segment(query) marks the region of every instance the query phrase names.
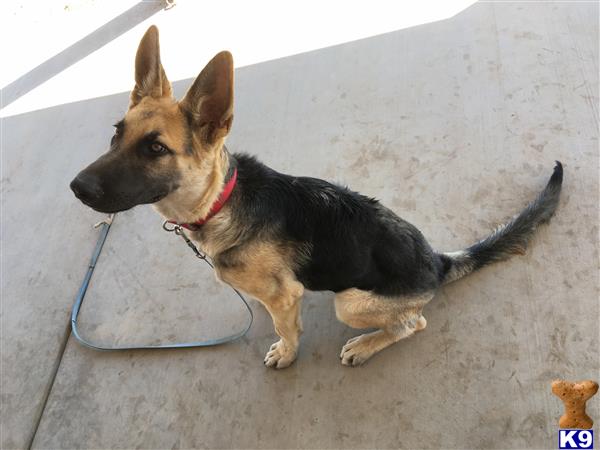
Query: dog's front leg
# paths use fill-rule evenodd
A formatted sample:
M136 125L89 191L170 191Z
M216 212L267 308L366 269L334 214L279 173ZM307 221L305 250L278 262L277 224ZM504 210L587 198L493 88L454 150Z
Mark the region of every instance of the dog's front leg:
M301 313L301 298L302 294L299 295L295 294L291 295L286 299L281 299L270 304L265 305L272 318L276 333L280 336L280 340L272 345L266 355L264 361L265 365L269 367L274 367L279 369L287 367L296 359L299 342L299 337L302 332Z
M303 285L297 280L292 272L278 268L275 264L271 265L264 264L265 259L253 263L228 267L217 265L216 269L218 278L234 287L251 295L261 302L270 314L272 318L275 330L281 339L271 346L264 360L265 365L279 369L287 367L295 360L302 331L301 312L301 300L304 290Z

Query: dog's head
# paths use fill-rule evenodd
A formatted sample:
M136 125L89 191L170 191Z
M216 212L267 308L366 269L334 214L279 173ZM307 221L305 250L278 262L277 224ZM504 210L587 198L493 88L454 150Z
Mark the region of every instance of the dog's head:
M115 132L107 152L79 173L70 185L77 198L97 211L110 213L126 210L140 204L155 203L167 214L176 214L180 220L186 220L184 211L189 211L191 217L201 212L196 210L208 192L222 181L223 148L224 140L230 129L233 117L233 63L231 54L225 51L218 54L206 65L182 100L178 102L172 97L172 89L160 61L158 28L151 26L140 42L135 61L135 85L131 93L129 108L124 118L115 125Z

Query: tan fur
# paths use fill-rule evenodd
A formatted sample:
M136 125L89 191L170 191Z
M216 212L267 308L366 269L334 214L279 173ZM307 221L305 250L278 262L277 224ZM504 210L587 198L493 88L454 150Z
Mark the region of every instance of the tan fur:
M198 231L189 233L192 240L198 243L204 252L214 260L218 256L229 249L240 244L240 231L238 226L233 224L231 220L231 213L228 205L225 205L218 214L213 217Z
M141 40L136 56L135 67L135 85L132 91L130 107L124 120L127 139L136 139L148 132L157 131L161 133L161 141L177 154L176 163L182 182L177 190L154 205L156 210L166 218L180 222L192 222L206 216L222 189L228 166L227 154L223 150L224 143L231 126L233 115L233 61L230 52L221 52L208 63L180 102L173 99L171 86L160 61L158 29L152 25ZM188 134L188 117L193 121L192 131ZM185 150L190 144L194 150L190 155Z
M229 156L223 145L233 120L233 60L228 52L220 52L206 65L180 103L172 98L172 89L160 62L157 28L152 26L141 41L136 57L136 83L131 95L131 104L124 121L123 149L134 148L133 144L149 133L159 132L158 139L175 154L160 160L147 170L177 170L179 187L153 206L164 217L181 223L194 222L205 217L222 190L229 167ZM303 255L310 255L310 248L296 248L290 243L275 241L269 236L246 236L242 224L233 222L230 205L226 205L199 229L189 234L214 261L217 277L224 282L253 296L263 304L270 314L280 340L272 345L264 360L267 366L282 368L289 366L296 357L302 327L300 309L304 286L297 280L294 271ZM349 365L361 364L378 351L427 326L420 312L432 295L426 294L413 298L391 299L356 289L350 289L335 295L336 312L340 320L355 328L380 328L374 332L349 340L342 350L342 363Z
M179 156L185 156L185 148L186 132L185 119L176 101L170 97L160 98L145 97L135 106L130 108L127 112L124 119L125 127L125 133L123 137L123 146L126 147L140 139L145 133L153 131L158 131L161 135L160 139L170 148L177 152Z
M283 246L269 242L261 242L247 245L241 250L236 252L227 266L216 264L215 268L219 279L253 296L263 304L271 315L276 333L282 338L272 346L265 358L265 365L280 368L288 367L296 358L302 326L300 312L301 299L305 288L296 278L292 270L291 252Z
M424 329L427 323L422 314L422 310L426 303L434 296L432 292L409 298L390 298L353 288L336 294L335 299L336 314L339 320L354 328L362 329L369 328L379 328L374 332L364 334L348 340L342 349L340 356L343 365L361 365L376 353L396 342L411 335L415 332Z
M144 97L160 98L164 97L170 98L172 94L172 88L160 61L159 36L157 26L151 26L147 31L140 42L136 56L135 65L135 77L136 83L130 97L130 107L137 105Z
M171 97L172 91L160 61L157 28L152 26L142 39L136 57L136 84L132 92L130 107L124 119L123 148L134 147L128 143L136 142L147 133L158 132L161 142L175 153L175 169L178 173L180 182L179 188L155 204L155 209L165 218L182 223L196 221L206 216L223 188L225 177L229 167L228 155L224 148L224 142L231 126L233 115L233 62L229 52L221 52L203 69L182 101L178 103ZM240 234L231 220L230 212L227 205L199 231L190 235L214 261L217 275L221 280L257 298L267 309L272 316L276 332L282 338L272 346L265 359L265 365L285 368L295 360L301 331L300 304L304 288L297 280L292 269L293 265L290 248L273 242L260 242L246 243L232 253L231 249L238 243ZM149 170L167 170L159 165ZM192 130L188 131L188 121L192 120ZM228 259L227 264L222 263L225 252ZM190 144L193 152L185 151Z
M192 144L195 151L191 154L186 151L188 136L186 119L178 103L172 98L162 98L144 97L138 104L130 108L124 119L124 131L122 148L135 150L129 143L135 143L147 133L156 131L160 133L160 141L176 153L175 166L169 169L177 170L181 177L181 183L178 189L168 196L153 205L163 217L181 222L192 222L206 215L222 189L226 172L228 168L228 156L223 150L224 138L212 146L204 144L196 137L192 135ZM172 161L172 158L163 158L153 167L147 170L167 170L162 164Z
M181 176L181 185L177 190L154 205L155 209L165 218L182 223L194 222L206 216L222 190L224 185L225 175L229 166L227 154L221 149L213 151L207 151L199 157L196 152L191 156L182 156L177 158L179 172Z
M216 144L228 134L232 124L233 114L234 88L233 56L227 51L222 51L213 58L200 73L186 94L181 104L191 115L197 123L206 124L202 131L204 140L210 144Z

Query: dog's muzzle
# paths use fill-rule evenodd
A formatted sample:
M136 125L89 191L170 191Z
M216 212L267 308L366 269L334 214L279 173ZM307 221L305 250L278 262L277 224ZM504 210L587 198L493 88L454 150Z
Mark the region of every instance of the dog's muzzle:
M90 206L102 198L104 194L100 180L97 176L82 171L70 184L71 189L77 198L87 205Z

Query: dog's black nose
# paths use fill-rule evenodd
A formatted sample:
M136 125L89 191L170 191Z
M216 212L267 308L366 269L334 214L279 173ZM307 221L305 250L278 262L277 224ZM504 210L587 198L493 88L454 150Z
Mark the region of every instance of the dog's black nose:
M82 171L71 183L70 186L76 197L85 202L92 202L101 198L104 193L101 185L100 180L97 176Z

